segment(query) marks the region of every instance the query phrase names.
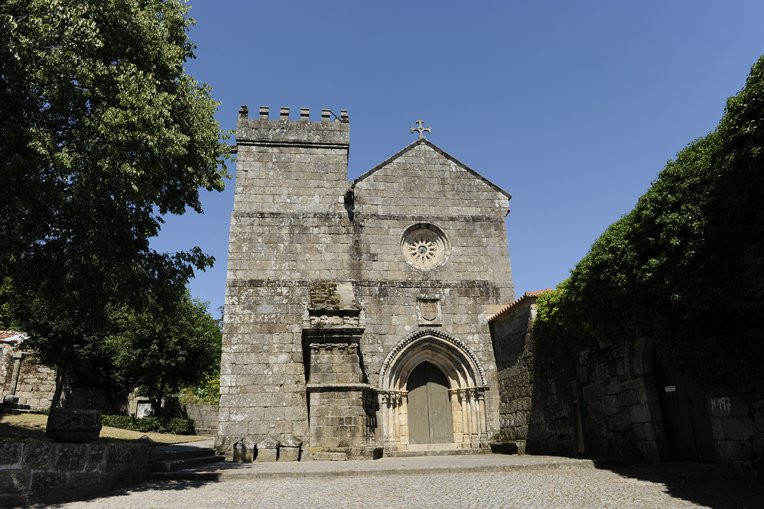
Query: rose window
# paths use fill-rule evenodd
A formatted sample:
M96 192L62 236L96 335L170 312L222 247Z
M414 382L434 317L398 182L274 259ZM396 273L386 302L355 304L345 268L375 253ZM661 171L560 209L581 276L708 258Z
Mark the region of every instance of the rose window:
M422 223L409 227L404 233L402 240L402 251L407 262L415 268L423 270L428 270L439 266L445 263L449 249L447 239L441 230L434 225Z

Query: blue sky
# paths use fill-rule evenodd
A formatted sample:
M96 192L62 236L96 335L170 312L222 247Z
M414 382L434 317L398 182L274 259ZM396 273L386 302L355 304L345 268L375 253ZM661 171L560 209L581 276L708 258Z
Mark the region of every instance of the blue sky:
M554 286L565 277L602 231L630 209L662 168L683 146L713 129L723 112L725 99L739 91L752 64L764 51L764 1L598 1L410 2L306 1L267 2L191 0L192 15L198 22L191 32L197 56L186 68L196 79L211 85L215 99L221 103L217 117L224 129L234 129L239 105L281 107L309 107L314 120L323 107L349 110L351 128L349 175L353 179L413 141L409 128L420 117L433 131L429 140L513 194L507 225L511 260L517 293ZM213 311L223 304L228 227L233 200L233 179L224 192L204 194L205 213L170 217L153 245L160 250L177 251L197 245L217 259L214 269L198 274L191 284L192 295L210 302Z

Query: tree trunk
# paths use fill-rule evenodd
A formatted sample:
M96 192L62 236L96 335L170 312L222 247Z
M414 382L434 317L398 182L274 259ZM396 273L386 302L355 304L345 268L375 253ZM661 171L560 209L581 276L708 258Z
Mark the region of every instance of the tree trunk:
M65 361L61 361L58 365L56 370L55 387L53 396L50 407L50 411L57 409L60 405L60 403L67 366Z
M154 394L149 394L149 399L151 403L153 414L157 417L163 417L162 412L162 402L165 384L160 382L160 383L155 392L151 391Z

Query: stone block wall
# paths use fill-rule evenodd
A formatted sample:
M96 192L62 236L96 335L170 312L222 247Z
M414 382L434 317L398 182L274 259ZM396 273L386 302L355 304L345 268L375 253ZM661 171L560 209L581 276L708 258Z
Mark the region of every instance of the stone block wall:
M538 292L525 294L491 321L491 331L497 363L501 401L499 409L500 421L499 440L525 441L525 452L537 454L560 454L575 455L579 446L576 433L576 399L575 390L565 378L563 373L555 373L556 367L545 357L549 353L541 351L532 327L536 314L536 300Z
M764 461L764 397L753 395L727 395L720 393L715 393L709 398L711 425L717 454L720 461L731 462L749 460L754 457ZM761 389L758 394L764 393Z
M498 307L515 299L507 242L505 218L509 211L509 196L460 162L425 140L419 140L357 179L354 184L354 200L355 222L358 226L356 255L361 276L355 285L365 313L366 329L361 346L371 385L380 385L379 374L385 357L403 338L419 329L432 327L451 335L465 344L476 356L486 375L489 390L485 393L488 425L492 433L498 430L498 379L487 317ZM425 272L411 265L402 254L402 236L406 230L417 224L434 224L447 240L448 258L437 268ZM422 314L423 301L437 301L437 316L430 322Z
M547 333L533 329L536 296L527 295L491 319L491 327L497 363L501 401L499 412L502 438L527 441L527 451L533 453L616 457L631 460L659 461L671 459L651 358L649 341L644 339L580 346L568 338L551 336ZM706 398L715 451L715 459L722 462L762 461L764 439L764 403L761 390L752 394L725 395L711 392Z
M189 403L181 405L182 415L186 418L193 420L195 430L198 435L216 435L218 428L218 419L219 409L218 405L213 404L197 403L192 404Z
M309 396L311 420L310 426L311 430L310 438L312 444L320 444L327 449L342 449L349 448L356 451L360 448L368 445L374 433L373 413L367 411L370 407L366 390L360 386L356 388L345 386L340 390L311 391Z
M289 121L287 113L272 121L267 110L261 111L260 118L250 119L243 109L237 128L237 173L233 213L231 218L221 373L221 394L217 448L229 454L232 443L247 436L257 442L270 435L281 441L292 435L306 440L308 436L308 409L302 335L311 281L334 279L349 280L350 223L344 197L349 185L346 174L349 142L349 123L329 120L328 110L320 122L311 122L302 117L299 121Z
M499 393L501 397L499 408L499 419L501 439L512 440L526 440L528 436L528 424L533 396L533 357L532 336L530 326L535 315L534 299L523 298L505 313L503 319L490 322L497 367Z
M488 430L498 431L498 403L496 368L488 324L490 314L514 298L505 225L510 196L425 140L419 140L353 182L347 180L349 125L345 114L339 121L329 121L327 112L320 122L310 122L306 115L291 121L283 111L277 120L261 109L260 118L251 119L243 109L237 131L237 179L230 234L221 381L220 421L217 448L229 453L232 442L249 435L256 443L268 434L281 441L291 435L305 440L309 435L308 412L317 408L307 396L307 379L319 374L324 383L368 383L360 392L381 386L380 374L386 357L407 337L422 329L438 330L455 339L473 354L486 383L480 390ZM333 351L307 352L303 331L348 326L339 314L319 313L320 308L332 308L332 303L315 303L320 285L346 288L357 314L357 351L352 355ZM406 260L402 238L409 229L418 224L434 224L447 238L448 257L433 270L421 270ZM337 413L336 417L361 419L365 406L357 406L348 414ZM367 441L381 443L382 431L363 431ZM380 416L366 416L363 422L381 422Z
M0 506L24 506L33 503L86 496L140 482L145 479L150 469L153 444L130 442L100 442L81 444L70 444L31 440L23 441L0 441Z
M18 405L27 405L34 410L49 409L55 389L55 374L54 370L36 363L33 356L23 350L18 346L7 344L0 344L0 401L6 396L15 394L18 398Z
M615 457L656 461L668 457L654 384L639 366L633 366L633 351L608 344L600 348L579 348L567 338L551 336L532 329L536 313L536 299L540 291L525 296L491 320L491 325L500 379L502 435L512 440L527 440L526 452L544 454L584 455L598 457Z

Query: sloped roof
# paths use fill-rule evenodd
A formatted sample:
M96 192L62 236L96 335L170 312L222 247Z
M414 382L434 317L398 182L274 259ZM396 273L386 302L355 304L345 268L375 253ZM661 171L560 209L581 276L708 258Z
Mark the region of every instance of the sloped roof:
M0 343L9 343L22 342L27 338L27 334L22 332L14 331L4 331L0 330Z
M511 303L489 318L489 322L493 321L506 313L521 303L530 298L535 298L541 295L546 292L551 291L551 289L543 289L545 290L540 290L525 292L522 296Z
M511 195L506 191L481 175L476 171L441 149L424 137L412 143L373 168L364 173L354 180L354 185L369 177L402 155L420 145L426 145L438 153L442 156L458 165L478 179L482 181L496 191L511 199Z

